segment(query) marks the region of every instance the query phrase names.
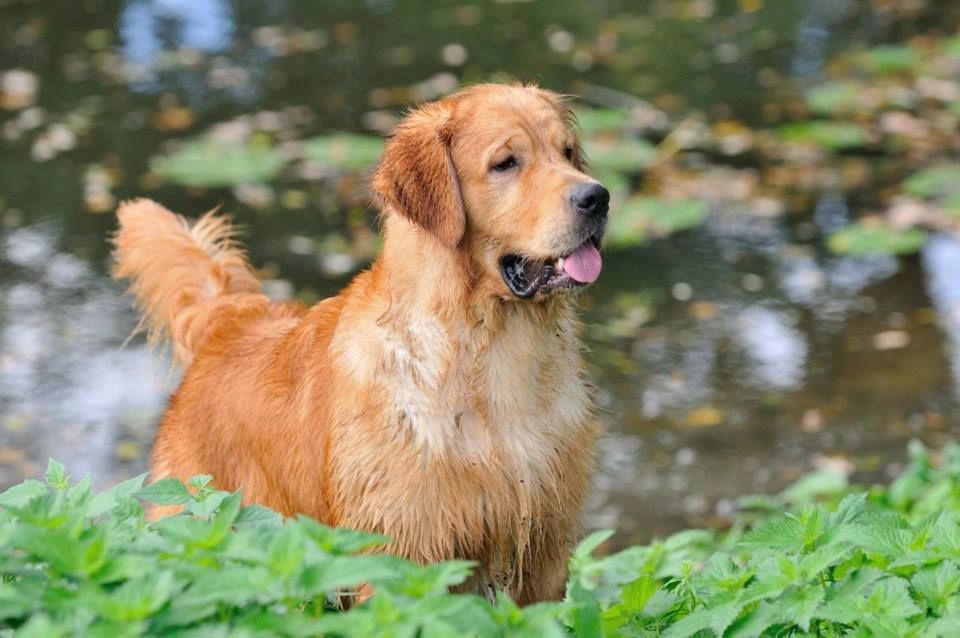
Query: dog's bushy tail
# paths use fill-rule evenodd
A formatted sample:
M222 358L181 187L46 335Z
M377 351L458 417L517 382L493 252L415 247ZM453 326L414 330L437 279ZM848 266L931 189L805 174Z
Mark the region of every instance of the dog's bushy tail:
M268 302L242 251L233 239L233 230L228 220L211 212L192 224L148 198L122 202L118 210L119 229L114 238L115 256L114 278L129 278L136 303L143 314L140 327L146 327L151 340L170 339L175 357L182 363L188 363L218 323L240 310L266 306Z

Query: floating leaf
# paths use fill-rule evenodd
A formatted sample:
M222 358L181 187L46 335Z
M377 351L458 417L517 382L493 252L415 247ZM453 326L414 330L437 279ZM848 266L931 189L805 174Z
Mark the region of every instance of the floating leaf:
M383 149L383 140L379 137L347 133L335 133L329 135L319 136L306 140L304 146L304 158L331 171L360 171L371 167L378 161Z
M862 53L857 57L860 64L872 73L881 74L892 74L910 70L922 59L920 52L907 46L891 45L886 45L873 48Z
M847 227L830 236L827 243L829 248L835 253L848 255L889 254L909 254L917 252L922 246L926 238L926 232L916 228L902 229L896 229L875 223L858 222Z
M626 201L611 217L607 236L611 245L625 246L638 244L650 236L663 236L696 226L704 220L708 212L706 204L698 200L679 200L673 201L641 196L637 196Z
M863 110L863 96L865 88L860 82L846 81L833 81L816 86L807 93L806 98L808 104L813 111L823 114L832 114Z
M784 141L793 143L808 144L835 150L862 147L868 142L868 132L865 127L858 124L847 122L821 121L810 121L808 122L799 122L786 125L779 129L779 135Z
M218 187L263 182L272 179L277 176L285 163L283 156L272 146L262 141L254 140L244 144L222 142L208 135L188 141L173 153L153 159L152 168L162 179L190 186Z
M620 131L628 125L630 118L626 111L619 109L587 108L577 110L576 115L579 126L585 136L600 132L615 132Z
M584 140L584 147L587 159L591 168L596 171L612 171L630 174L639 173L653 162L656 156L656 149L652 144L643 139L631 137L595 137Z
M950 198L952 202L954 198L960 198L960 164L949 164L927 168L915 173L904 182L904 189L908 194L929 199Z

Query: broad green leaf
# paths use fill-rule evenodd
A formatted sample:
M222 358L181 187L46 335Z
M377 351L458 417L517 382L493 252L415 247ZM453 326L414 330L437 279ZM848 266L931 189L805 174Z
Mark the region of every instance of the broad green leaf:
M592 171L603 172L609 171L631 175L640 173L654 162L656 158L656 148L645 140L636 137L620 135L601 135L587 138L583 140L584 150L589 167Z
M31 500L37 497L48 493L48 488L46 484L36 480L29 479L21 483L13 486L0 494L0 507L6 506L23 507L27 505Z
M180 480L173 478L164 478L149 484L135 493L133 495L159 505L175 505L184 504L192 498L187 488Z
M925 601L935 615L942 615L947 605L949 598L960 590L960 570L953 561L945 561L938 566L920 570L910 578L911 583L914 589Z
M945 164L926 168L911 175L904 183L905 192L911 195L927 199L944 199L960 196L960 164Z
M917 228L896 229L876 223L857 222L831 235L828 239L827 244L834 253L857 256L881 253L894 254L908 254L917 252L923 245L927 236L925 232Z
M644 196L637 196L629 199L612 215L608 226L607 241L612 246L629 246L638 244L650 237L664 236L697 226L707 217L708 209L704 202L697 200L665 200Z
M282 523L282 517L268 508L258 505L252 505L242 507L234 523L235 526L248 525L257 525L261 524L270 525L278 525Z
M870 72L878 74L893 74L908 71L917 65L923 58L919 51L908 46L892 45L884 45L871 48L861 53L856 57L859 63Z
M630 117L627 111L622 109L594 108L581 108L576 111L577 122L585 137L600 132L618 132L626 128L630 121Z
M310 138L304 142L304 158L330 171L359 171L372 167L378 160L383 150L383 140L377 137L348 133L335 133L327 135Z
M69 477L66 473L64 465L52 458L49 458L45 477L47 485L58 490L66 490L69 486Z
M122 498L131 497L142 489L144 483L149 473L144 473L122 482L116 485L108 491L99 493L94 496L87 508L86 515L91 518L95 518L113 509Z
M849 122L823 121L810 121L794 123L782 126L778 131L779 135L785 142L810 145L831 150L838 150L863 147L869 142L869 131L863 126Z
M202 136L185 142L174 152L154 159L151 164L152 168L162 179L189 186L221 187L269 181L277 176L287 161L268 141L257 138L245 143L223 142L212 136Z

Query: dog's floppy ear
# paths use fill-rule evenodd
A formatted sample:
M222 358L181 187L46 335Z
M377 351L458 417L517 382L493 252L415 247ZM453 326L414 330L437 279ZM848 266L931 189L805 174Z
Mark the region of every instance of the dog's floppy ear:
M397 127L387 144L382 159L373 176L372 190L379 205L405 217L434 235L446 246L453 248L459 244L465 231L465 213L457 173L451 157L450 147L453 130L449 110L440 104L435 103L426 105L408 115Z

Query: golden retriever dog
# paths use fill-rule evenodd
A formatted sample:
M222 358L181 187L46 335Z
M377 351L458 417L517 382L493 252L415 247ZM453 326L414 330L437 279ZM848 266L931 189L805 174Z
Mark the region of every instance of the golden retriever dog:
M605 228L610 194L585 172L571 112L558 95L532 86L478 85L410 112L396 128L371 181L386 239L378 259L339 294L309 308L268 300L223 218L209 214L192 225L150 200L138 199L119 206L115 276L128 279L152 335L167 337L186 371L160 426L152 456L152 479L212 474L219 489L242 490L244 502L264 504L285 515L306 514L326 524L376 532L393 539L383 550L422 563L456 558L477 561L476 573L460 589L488 596L499 588L522 604L561 597L567 561L591 479L598 428L581 359L575 292L598 278L602 264L598 248Z

